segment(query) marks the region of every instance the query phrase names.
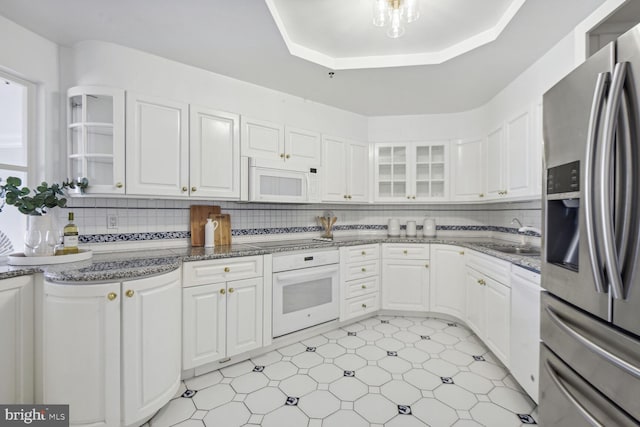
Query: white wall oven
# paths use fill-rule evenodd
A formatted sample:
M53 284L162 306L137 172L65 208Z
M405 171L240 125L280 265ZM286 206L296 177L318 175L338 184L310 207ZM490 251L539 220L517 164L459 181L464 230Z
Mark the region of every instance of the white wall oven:
M335 249L330 250L314 250L273 256L273 336L277 337L339 318L339 252Z

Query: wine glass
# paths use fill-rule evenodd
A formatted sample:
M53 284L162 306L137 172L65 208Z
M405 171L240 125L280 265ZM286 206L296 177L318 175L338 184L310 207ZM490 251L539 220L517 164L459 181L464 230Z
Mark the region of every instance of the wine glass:
M56 247L60 241L60 236L59 238L60 233L56 230L47 230L45 233L45 237L44 242L47 248L46 251L46 256L50 256L55 254Z
M42 241L42 234L40 230L36 229L31 229L26 231L24 238L24 243L27 250L25 255L37 255L37 250L40 246Z

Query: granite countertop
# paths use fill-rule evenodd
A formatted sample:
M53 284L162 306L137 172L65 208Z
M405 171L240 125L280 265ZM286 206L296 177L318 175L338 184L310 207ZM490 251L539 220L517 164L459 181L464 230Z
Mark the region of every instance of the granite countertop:
M93 259L75 263L35 266L20 266L0 265L0 280L13 277L38 273L44 273L46 279L55 282L75 284L87 282L98 282L128 280L164 273L179 268L182 262L187 262L257 255L274 254L291 251L340 247L380 243L417 243L452 244L475 250L507 261L535 272L540 272L540 258L513 254L508 254L486 247L486 245L504 244L506 246L515 246L512 243L485 238L420 238L373 236L338 237L334 241L297 240L288 240L235 244L207 249L200 247L126 251L94 254Z

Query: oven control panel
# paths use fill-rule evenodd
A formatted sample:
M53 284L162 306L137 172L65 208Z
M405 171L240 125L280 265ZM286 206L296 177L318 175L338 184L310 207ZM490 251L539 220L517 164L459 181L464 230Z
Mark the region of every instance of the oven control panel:
M273 256L273 272L278 272L325 265L334 264L339 263L339 252L336 247L328 250L304 251Z

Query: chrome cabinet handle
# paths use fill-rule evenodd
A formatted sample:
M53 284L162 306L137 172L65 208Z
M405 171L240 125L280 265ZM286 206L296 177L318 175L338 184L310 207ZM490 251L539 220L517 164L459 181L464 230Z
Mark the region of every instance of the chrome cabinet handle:
M593 274L596 291L603 294L605 290L603 271L600 267L602 264L595 233L595 224L597 220L597 211L596 207L598 203L596 199L594 191L595 187L595 179L596 147L602 119L602 111L605 104L605 94L609 85L610 75L609 71L598 75L594 92L589 121L584 171L586 179L584 185L585 222L586 238L592 274Z

